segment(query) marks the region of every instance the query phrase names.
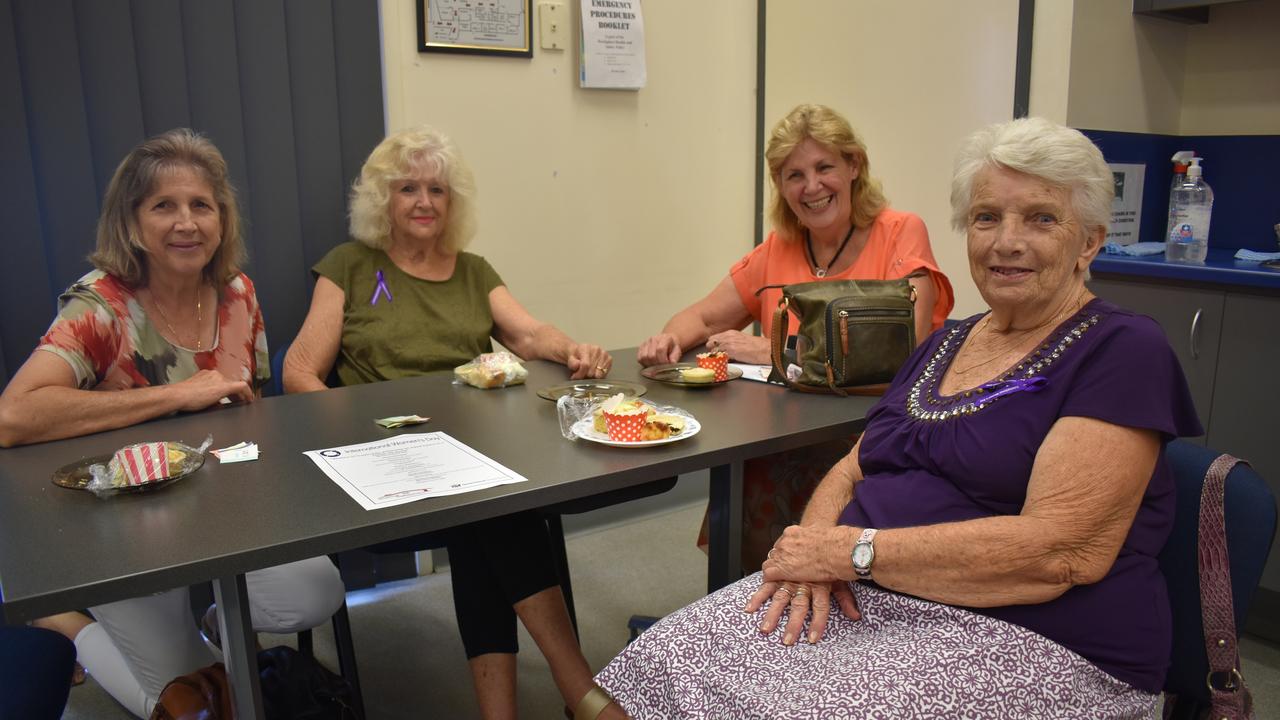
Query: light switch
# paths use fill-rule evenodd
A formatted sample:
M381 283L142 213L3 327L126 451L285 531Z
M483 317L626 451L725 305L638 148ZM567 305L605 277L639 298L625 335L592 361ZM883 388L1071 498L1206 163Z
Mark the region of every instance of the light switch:
M538 4L540 31L540 47L545 50L563 50L566 46L568 15L564 2L543 2Z

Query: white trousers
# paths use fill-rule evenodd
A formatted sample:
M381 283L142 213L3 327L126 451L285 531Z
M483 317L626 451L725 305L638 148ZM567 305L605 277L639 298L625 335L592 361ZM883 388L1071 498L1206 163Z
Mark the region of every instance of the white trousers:
M188 589L184 587L145 597L134 598L91 608L96 621L83 629L75 640L79 661L106 691L138 717L148 718L162 689L170 680L215 662L215 657L204 644L191 613ZM345 591L338 570L326 556L246 573L248 602L255 632L293 633L325 623L344 601Z

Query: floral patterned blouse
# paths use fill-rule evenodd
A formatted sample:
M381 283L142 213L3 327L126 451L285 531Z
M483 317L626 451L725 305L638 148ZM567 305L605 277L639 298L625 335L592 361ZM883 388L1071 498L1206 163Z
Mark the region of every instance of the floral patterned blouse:
M71 285L60 297L58 315L36 348L62 357L72 367L78 388L90 390L118 390L178 383L205 369L214 369L232 380L243 380L257 390L271 377L264 323L251 280L241 273L221 288L215 338L210 349L199 352L172 344L153 325L136 296L137 289L100 270L93 270Z

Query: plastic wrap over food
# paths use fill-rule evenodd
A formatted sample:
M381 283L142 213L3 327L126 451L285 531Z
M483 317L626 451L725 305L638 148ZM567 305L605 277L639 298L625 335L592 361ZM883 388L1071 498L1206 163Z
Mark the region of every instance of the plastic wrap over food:
M517 357L506 351L482 354L465 364L454 368L455 383L470 385L477 388L488 389L523 384L529 374Z
M116 451L108 463L92 465L89 469L92 478L85 488L102 498L119 492L140 489L189 474L203 463L203 453L213 442L210 434L197 449L179 442L147 442L130 445Z
M694 417L687 411L677 407L658 404L619 393L603 400L565 395L556 401L562 435L573 442L580 437L572 428L586 418L591 418L592 429L596 432L618 442L635 442L660 440L679 436L684 430L686 420Z

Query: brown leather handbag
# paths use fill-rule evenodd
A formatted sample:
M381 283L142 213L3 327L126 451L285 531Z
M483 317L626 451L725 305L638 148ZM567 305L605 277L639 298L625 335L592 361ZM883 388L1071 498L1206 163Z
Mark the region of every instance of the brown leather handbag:
M168 683L162 691L149 720L233 720L234 713L228 678L222 663L217 663L176 678Z
M837 280L808 282L783 286L781 299L774 313L771 335L771 357L774 373L793 389L808 392L869 395L881 395L916 345L914 309L916 294L908 278L893 280ZM799 318L796 362L801 372L797 378L789 378L784 357L791 311Z

